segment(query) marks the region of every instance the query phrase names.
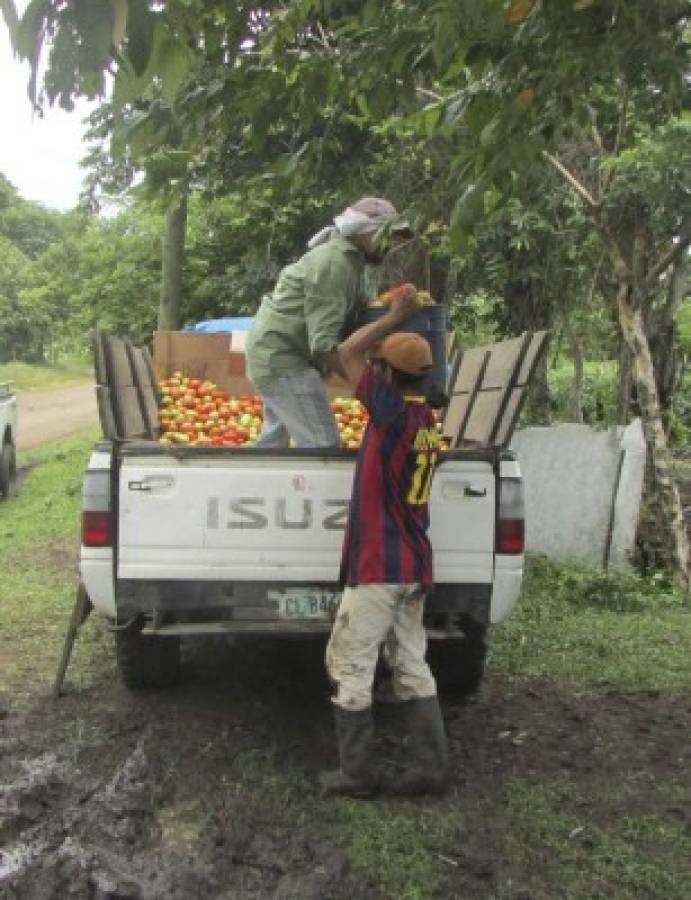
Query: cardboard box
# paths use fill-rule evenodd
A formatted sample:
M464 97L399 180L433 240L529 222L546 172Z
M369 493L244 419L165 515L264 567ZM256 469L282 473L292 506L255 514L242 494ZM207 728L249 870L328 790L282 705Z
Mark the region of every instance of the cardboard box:
M166 377L179 370L192 377L199 378L206 378L206 366L213 360L224 360L229 350L228 334L209 334L165 331L154 333L153 346L153 356L156 373L159 377Z
M244 350L234 346L229 333L167 332L155 332L153 343L153 357L156 376L161 380L180 370L190 377L208 380L229 391L233 396L259 393L246 374L246 359ZM333 374L324 382L328 399L352 396L353 391L348 382Z
M246 364L244 351L231 349L230 335L226 333L168 332L155 332L153 343L153 357L156 376L160 379L167 377L180 370L190 377L208 380L227 390L233 395L244 394L257 394L256 388L246 376Z
M247 338L249 333L248 331L239 331L231 333L231 346L232 350L245 351Z
M227 368L229 376L246 376L246 357L244 351L240 350L229 350L227 356L228 361Z

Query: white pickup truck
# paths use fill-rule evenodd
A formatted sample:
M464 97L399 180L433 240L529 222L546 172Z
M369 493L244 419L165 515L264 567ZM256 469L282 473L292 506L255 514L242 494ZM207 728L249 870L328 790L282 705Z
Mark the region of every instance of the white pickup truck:
M13 492L16 479L16 445L17 411L16 397L13 388L14 382L10 381L0 382L0 497L6 498Z
M97 400L106 439L94 448L84 480L80 561L81 585L93 607L114 624L117 659L123 682L130 688L171 685L179 677L181 637L204 634L326 638L340 599L338 580L342 542L355 464L356 450L273 450L158 443L157 385L148 353L116 338L96 335ZM507 447L520 412L522 400L547 336L544 331L458 354L449 376L451 399L444 425L455 449L443 454L433 480L430 498L431 539L434 557L435 590L426 603L425 622L430 640L430 660L443 689L466 692L478 686L484 672L487 628L509 616L520 594L524 560L524 514L523 485L518 463Z
M95 609L118 625L115 635L119 671L127 687L165 686L178 679L181 636L207 634L294 636L328 634L339 599L338 578L341 547L353 476L355 451L282 451L247 448L165 447L152 441L99 443L92 454L84 480L80 572L83 585ZM425 620L432 643L430 656L444 680L443 688L467 691L477 687L484 671L486 628L508 617L519 596L523 569L523 487L517 462L508 451L487 449L449 451L440 463L433 482L430 509L436 588L426 607Z

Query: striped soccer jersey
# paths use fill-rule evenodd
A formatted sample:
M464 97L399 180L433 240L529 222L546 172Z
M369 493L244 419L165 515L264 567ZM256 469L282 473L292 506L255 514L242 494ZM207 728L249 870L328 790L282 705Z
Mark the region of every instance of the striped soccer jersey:
M420 583L428 588L433 582L431 545L427 533L429 525L428 500L432 477L439 450L439 437L431 409L423 397L404 397L396 386L388 383L369 366L364 370L355 394L368 411L370 418L357 459L348 523L344 540L341 568L341 584L353 585L371 583Z

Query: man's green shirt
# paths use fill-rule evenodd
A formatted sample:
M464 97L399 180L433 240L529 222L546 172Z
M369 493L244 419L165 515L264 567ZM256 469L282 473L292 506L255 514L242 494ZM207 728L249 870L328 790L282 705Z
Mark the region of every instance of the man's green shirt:
M282 269L272 295L265 296L251 326L246 347L249 378L260 388L282 376L303 371L310 366L320 369L325 356L335 348L341 339L344 322L365 302L364 274L365 260L360 251L346 239L337 236L305 253L298 261Z

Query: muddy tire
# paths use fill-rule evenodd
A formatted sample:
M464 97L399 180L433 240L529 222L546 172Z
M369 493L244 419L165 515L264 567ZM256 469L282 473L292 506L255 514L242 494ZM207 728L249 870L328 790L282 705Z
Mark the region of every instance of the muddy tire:
M460 697L470 695L478 689L484 676L488 647L486 637L487 627L469 618L462 624L466 637L457 639L440 639L429 643L427 658L436 680L439 692L451 696Z
M137 690L149 688L165 688L178 683L180 675L180 637L161 637L141 634L142 622L137 622L125 629L116 632L116 655L119 672L124 685L131 690Z
M16 482L16 457L14 445L10 442L4 443L0 452L0 496L6 498L10 496L14 493Z

